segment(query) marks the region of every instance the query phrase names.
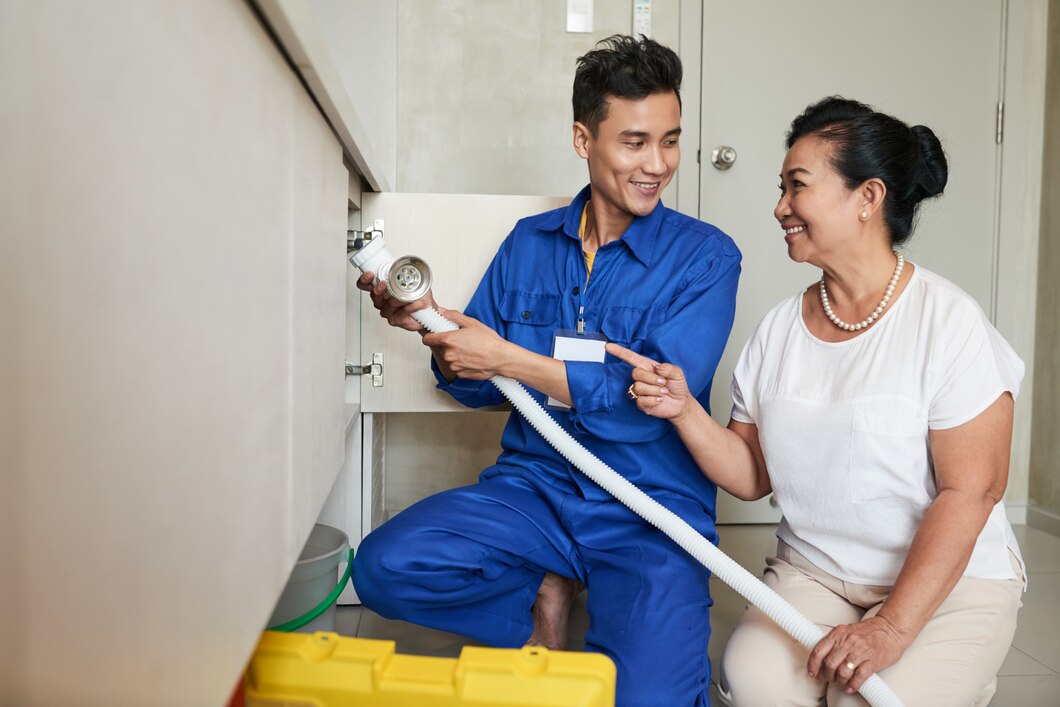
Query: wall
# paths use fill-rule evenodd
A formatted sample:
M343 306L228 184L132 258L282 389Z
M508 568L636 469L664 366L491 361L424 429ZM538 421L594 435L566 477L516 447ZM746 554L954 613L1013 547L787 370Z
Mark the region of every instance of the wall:
M588 181L584 162L573 152L571 93L576 60L604 37L632 30L632 3L627 0L595 0L594 33L566 33L566 0L507 0L484 2L477 0L400 0L398 7L398 191L486 194L573 195ZM663 44L678 47L678 0L655 0L653 7L653 36Z
M1026 523L1031 449L1033 402L1036 396L1035 371L1035 320L1041 200L1042 150L1045 96L1046 30L1049 0L1016 0L1007 3L1006 39L1003 67L1004 135L1000 150L1000 173L996 175L999 207L998 235L994 259L994 320L998 329L1026 363L1025 376L1016 403L1008 488L1005 499L1010 520L1015 523Z
M309 5L318 30L327 47L330 57L367 136L367 141L391 189L396 182L397 128L396 122L397 90L396 62L397 46L396 41L397 3L372 0L310 0Z
M0 306L4 334L0 403L0 454L2 514L0 705L218 705L227 701L342 462L342 375L347 179L340 144L247 3L240 0L65 2L58 0L0 2L0 146L3 180L0 190Z
M1042 176L1041 227L1039 244L1036 357L1032 441L1031 445L1028 523L1060 536L1060 434L1060 350L1060 279L1056 276L1060 269L1060 0L1051 0L1049 7L1044 160Z

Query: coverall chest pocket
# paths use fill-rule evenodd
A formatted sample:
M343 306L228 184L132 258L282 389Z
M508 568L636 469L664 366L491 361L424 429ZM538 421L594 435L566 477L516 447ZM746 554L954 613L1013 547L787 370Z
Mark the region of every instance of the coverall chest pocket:
M518 330L519 326L542 327L555 327L558 320L560 301L560 296L552 294L509 291L504 294L499 305L499 315L509 326L510 330Z
M609 341L624 345L647 338L665 320L665 311L659 308L641 308L621 306L611 306L605 311L601 323L601 330Z

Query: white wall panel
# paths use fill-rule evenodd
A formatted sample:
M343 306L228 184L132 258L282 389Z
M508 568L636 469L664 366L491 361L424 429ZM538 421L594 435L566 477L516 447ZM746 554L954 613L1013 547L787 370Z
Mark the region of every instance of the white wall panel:
M338 142L248 6L242 2L129 2L3 2L0 23L5 208L0 213L4 243L4 313L18 328L4 332L13 372L3 374L5 420L14 419L16 432L1 449L5 502L21 510L2 530L15 556L2 572L17 601L0 606L13 667L0 684L0 703L24 705L223 704L233 687L282 587L341 457L343 258L346 188Z
M347 273L350 268L346 260L346 231L349 178L336 143L318 112L306 101L297 106L291 131L292 141L290 248L291 288L289 304L291 329L287 341L290 347L291 447L292 551L297 557L330 491L344 459L345 415L345 370Z

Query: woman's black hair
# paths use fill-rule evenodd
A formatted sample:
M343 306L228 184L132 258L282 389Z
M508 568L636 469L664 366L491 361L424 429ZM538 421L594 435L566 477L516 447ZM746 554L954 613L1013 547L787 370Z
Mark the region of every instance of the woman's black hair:
M608 96L637 100L652 94L673 92L680 103L680 87L682 79L682 64L674 51L642 35L638 38L621 35L614 35L597 43L597 48L578 58L572 97L574 120L583 123L595 137L598 126L608 117Z
M946 186L948 175L947 161L940 141L931 129L922 125L910 127L900 120L859 102L837 96L831 96L811 105L793 121L785 143L789 149L802 137L816 135L832 145L831 166L844 178L847 188L853 189L870 178L880 178L888 188L884 203L884 219L893 245L900 245L910 237L914 228L919 204L923 200L941 194Z

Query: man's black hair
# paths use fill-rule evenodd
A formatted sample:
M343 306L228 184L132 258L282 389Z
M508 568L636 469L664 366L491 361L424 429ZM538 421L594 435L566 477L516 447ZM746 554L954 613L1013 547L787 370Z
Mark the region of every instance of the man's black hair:
M682 66L679 58L672 50L642 35L639 39L623 35L615 35L599 42L596 48L579 58L573 88L573 104L574 120L585 125L595 138L599 126L608 116L608 97L613 96L627 99L640 100L652 94L673 92L680 103L680 86L682 78Z

